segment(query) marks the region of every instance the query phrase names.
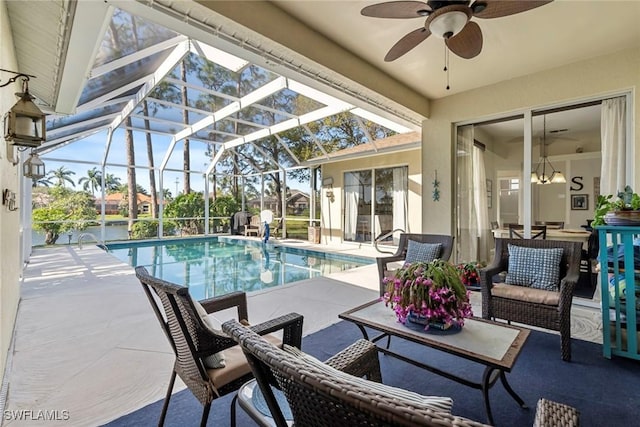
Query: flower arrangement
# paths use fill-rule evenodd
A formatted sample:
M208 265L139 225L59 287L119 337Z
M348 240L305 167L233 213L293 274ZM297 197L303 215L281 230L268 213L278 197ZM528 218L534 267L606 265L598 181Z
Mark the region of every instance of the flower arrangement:
M461 280L464 285L468 287L475 287L479 286L480 280L479 273L478 269L485 267L485 264L481 262L470 262L466 263L461 263L457 265L457 268L461 277Z
M425 330L429 329L430 324L442 324L439 329L446 329L455 324L463 326L465 318L473 317L471 305L468 300L470 292L465 288L458 270L452 263L437 259L429 263L421 262L406 264L396 272L395 277L383 279L386 286L386 291L383 297L386 306L391 306L400 322L404 324L410 316L417 316L426 320Z

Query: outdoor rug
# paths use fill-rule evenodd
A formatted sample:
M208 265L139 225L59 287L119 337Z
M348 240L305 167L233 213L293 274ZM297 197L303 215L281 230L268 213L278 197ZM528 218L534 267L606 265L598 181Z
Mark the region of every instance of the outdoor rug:
M579 340L572 340L572 362L562 362L560 355L560 339L558 335L533 330L512 372L507 375L509 382L515 391L523 398L529 409L521 409L507 393L498 381L490 391L490 400L496 426L516 427L533 425L536 402L542 397L573 406L581 412L581 426L608 427L640 425L640 362L615 356L611 360L603 358L601 345ZM467 387L387 356L380 355L383 383L430 395L450 396L455 400L452 413L486 423L481 391ZM304 338L302 349L323 361L362 336L352 323L340 322ZM393 349L430 364L477 381L481 379L483 366L394 338L391 345ZM203 408L188 389L172 395L165 426L198 426ZM108 427L156 425L163 405L161 400L110 422ZM230 405L232 394L213 401L208 426L224 427L229 425ZM255 426L254 422L238 408L238 426Z

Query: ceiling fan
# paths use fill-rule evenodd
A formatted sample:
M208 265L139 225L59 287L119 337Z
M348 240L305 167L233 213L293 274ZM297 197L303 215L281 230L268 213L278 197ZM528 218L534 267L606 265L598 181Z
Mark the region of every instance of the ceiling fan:
M499 0L477 0L473 1L457 0L450 1L436 0L430 0L426 2L418 1L393 1L367 6L360 11L362 15L371 17L404 19L426 17L425 25L407 34L396 43L385 56L384 60L388 62L395 60L409 51L425 40L432 34L444 40L449 50L462 58L469 59L473 58L481 52L483 43L482 33L478 24L470 19L475 17L485 19L502 17L527 11L544 5L554 0L544 0L540 1L530 0L511 1Z

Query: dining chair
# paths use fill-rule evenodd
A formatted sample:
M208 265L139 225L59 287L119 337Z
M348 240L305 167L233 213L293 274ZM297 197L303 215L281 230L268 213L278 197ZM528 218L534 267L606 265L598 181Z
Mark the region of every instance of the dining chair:
M531 225L531 239L546 239L547 225ZM524 239L524 226L520 224L509 224L509 238L513 239L516 238L520 239Z

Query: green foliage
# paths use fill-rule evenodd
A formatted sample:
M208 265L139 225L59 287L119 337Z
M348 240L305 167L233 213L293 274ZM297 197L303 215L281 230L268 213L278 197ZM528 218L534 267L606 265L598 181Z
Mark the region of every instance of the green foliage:
M596 206L593 217L593 221L590 226L605 225L604 216L611 211L619 211L640 210L640 197L638 193L634 193L632 188L627 185L624 190L617 193L618 199L613 200L613 194L599 195L596 202Z
M219 196L213 202L210 206L210 216L223 217L228 217L240 210L239 204L235 198L231 196Z
M87 193L74 191L58 186L49 190L53 200L47 206L39 208L33 210L33 225L34 229L45 232L45 244L55 244L60 234L64 233L71 230L84 230L88 224L87 222L96 219L96 213L94 199Z
M172 218L178 225L183 233L190 234L202 234L204 230L203 216L204 218L204 198L202 193L196 192L192 192L188 194L181 194L168 204L164 212L167 218Z
M594 215L594 221L590 224L593 226L604 225L605 223L604 219L606 214L611 211L630 210L640 210L640 197L636 192L635 194L630 186L626 186L624 190L617 193L617 199L613 200L613 195L599 195L596 204Z
M133 224L132 229L132 233L131 235L133 239L139 239L154 238L158 236L159 220L152 220L150 221L139 221ZM175 223L171 221L165 221L163 224L163 236L170 236L175 235L176 227Z

